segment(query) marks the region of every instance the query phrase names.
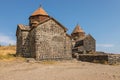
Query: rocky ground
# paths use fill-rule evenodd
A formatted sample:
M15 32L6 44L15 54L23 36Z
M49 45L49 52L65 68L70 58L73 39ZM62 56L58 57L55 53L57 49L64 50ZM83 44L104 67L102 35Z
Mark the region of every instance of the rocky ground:
M0 62L0 80L120 80L120 65L108 65L98 64L83 62L73 60L71 61L53 61L37 62L33 62L17 61L13 61L9 62L3 61Z

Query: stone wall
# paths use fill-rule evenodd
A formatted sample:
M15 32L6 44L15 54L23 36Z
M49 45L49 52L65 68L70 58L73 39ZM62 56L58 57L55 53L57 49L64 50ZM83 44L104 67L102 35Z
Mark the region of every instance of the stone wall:
M84 38L85 37L85 33L84 32L81 32L77 33L72 33L71 35L73 40L77 40L76 41Z
M93 62L97 63L95 62L99 63L108 64L113 64L111 65L116 64L120 64L120 55L116 54L79 54L78 56L78 60L83 61L89 62Z
M21 47L23 56L27 56L27 55L29 52L28 46L29 40L28 36L29 32L27 31L22 31L22 49Z
M84 42L84 48L87 52L88 53L97 51L96 50L96 45L95 47L96 43L95 41L90 35L86 35L88 36L83 40Z
M108 60L109 64L120 64L120 55L118 54L111 54L108 56Z
M22 37L21 30L19 28L18 31L20 33L15 34L17 35L17 41L16 45L17 43L17 49L16 47L17 51L16 49L16 55L22 55Z
M28 45L29 52L28 56L34 58L36 57L36 51L35 47L36 49L35 41L36 43L35 38L36 38L35 33L35 29L31 29L33 30L30 30L29 35L29 43L28 41L29 47Z
M75 42L75 45L72 50L73 52L73 53L86 54L90 54L95 52L96 50L96 41L89 35L88 35L83 39Z
M34 16L30 16L29 19L29 24L32 29L32 24L37 21L39 23L45 21L47 19L49 19L49 16L43 15L38 15Z
M66 34L66 32L65 28L58 23L52 19L50 20L49 20L44 23L40 24L37 26L33 28L28 27L31 29L28 30L27 31L25 26L23 26L17 30L17 54L19 54L21 56L35 58L38 60L51 59L64 59L71 58L71 39L69 35L69 38ZM24 29L26 30L21 30Z
M94 62L101 63L108 62L108 55L102 55L98 54L100 55L96 54L80 54L78 58L78 60L89 62Z
M20 55L25 56L26 53L29 53L29 50L27 49L28 45L28 36L29 32L28 31L20 30L19 29L19 33L17 35L17 55Z
M66 51L65 53L66 55L66 59L67 57L70 58L72 54L72 43L71 38L67 33L66 38L66 48L65 46Z
M36 56L37 60L48 59L65 58L66 52L65 54L66 41L65 37L66 39L66 33L64 29L54 21L52 20L50 20L40 25L36 28L34 29L36 30L35 35L36 39L35 37L35 42L36 50L35 48L36 52Z

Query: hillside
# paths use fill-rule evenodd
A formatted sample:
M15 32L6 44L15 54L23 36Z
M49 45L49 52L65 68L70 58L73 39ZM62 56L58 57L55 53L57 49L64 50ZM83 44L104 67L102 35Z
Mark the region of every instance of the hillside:
M16 46L0 46L0 62L3 61L14 61L18 60L16 61L20 60L20 61L25 59L21 57L15 57L16 51Z
M3 55L14 54L16 53L16 47L14 46L1 46L0 49L0 55Z

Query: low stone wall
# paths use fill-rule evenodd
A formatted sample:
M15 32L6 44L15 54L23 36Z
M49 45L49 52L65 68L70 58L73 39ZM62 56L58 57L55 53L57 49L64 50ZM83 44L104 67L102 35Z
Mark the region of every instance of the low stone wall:
M98 54L79 54L79 56L78 60L89 62L101 63L105 63L108 62L108 55Z
M78 59L79 60L81 61L92 62L106 64L112 64L110 65L115 64L120 64L120 55L114 54L79 54Z
M120 64L120 55L118 54L111 54L109 55L108 56L108 63L111 64Z

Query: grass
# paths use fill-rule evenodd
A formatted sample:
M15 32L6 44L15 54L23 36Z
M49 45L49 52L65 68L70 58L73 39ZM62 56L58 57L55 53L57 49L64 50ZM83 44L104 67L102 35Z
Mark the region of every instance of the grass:
M0 59L7 59L14 58L14 55L9 54L7 55L0 55Z
M21 57L15 57L16 51L16 46L0 46L0 61L11 61L20 60L18 59L23 60L25 59Z
M25 58L21 57L17 57L13 54L8 54L4 55L0 55L0 61L25 61Z
M0 55L3 55L14 54L16 53L16 47L14 46L1 46L0 49Z

